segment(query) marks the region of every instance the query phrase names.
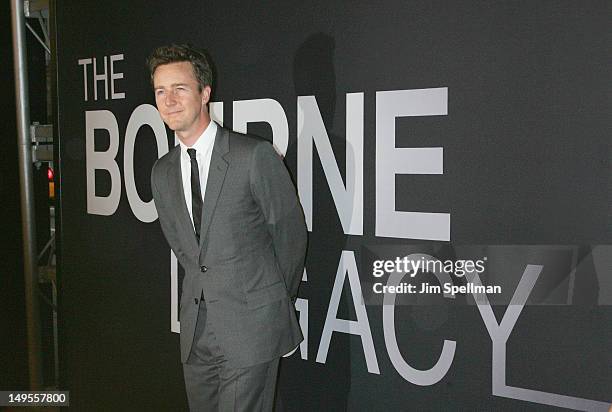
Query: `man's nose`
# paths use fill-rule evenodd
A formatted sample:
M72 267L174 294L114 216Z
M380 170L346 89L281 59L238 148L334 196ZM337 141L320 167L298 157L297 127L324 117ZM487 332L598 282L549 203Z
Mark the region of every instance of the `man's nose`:
M177 103L175 97L174 92L170 91L172 92L168 92L165 97L165 102L164 102L166 106L171 106Z

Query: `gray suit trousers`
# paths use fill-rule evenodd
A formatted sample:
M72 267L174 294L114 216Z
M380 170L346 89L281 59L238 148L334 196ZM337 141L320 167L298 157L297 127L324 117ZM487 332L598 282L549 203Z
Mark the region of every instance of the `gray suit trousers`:
M217 340L211 323L207 321L206 302L202 299L199 305L198 316L193 344L187 362L183 364L183 370L190 412L218 411L227 412L242 411L247 412L272 411L273 409L279 362L279 358L252 366L243 368L232 367L227 361Z

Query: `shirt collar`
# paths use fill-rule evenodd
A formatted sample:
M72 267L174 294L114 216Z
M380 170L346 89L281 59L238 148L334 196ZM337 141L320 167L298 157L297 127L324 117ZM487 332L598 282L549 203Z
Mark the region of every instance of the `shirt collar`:
M181 140L177 138L181 147L181 156L186 160L191 160L187 152L187 148L192 148L196 150L196 152L202 155L210 148L214 145L215 138L218 126L215 122L211 119L210 123L204 131L198 138L194 144L190 147L187 147Z

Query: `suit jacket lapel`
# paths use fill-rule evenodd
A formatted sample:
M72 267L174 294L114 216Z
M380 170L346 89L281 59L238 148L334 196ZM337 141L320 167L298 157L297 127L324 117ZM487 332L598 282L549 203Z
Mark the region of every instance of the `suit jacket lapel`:
M200 235L200 254L205 253L208 243L208 239L207 235L210 225L224 181L228 167L228 163L224 157L229 151L229 132L225 129L218 127L213 148L206 186L202 214Z
M172 150L176 150L171 160L172 165L168 169L168 182L170 201L174 204L174 208L178 222L183 226L183 232L188 239L188 243L193 252L197 251L198 245L197 240L191 219L186 205L181 172L180 155L181 153L179 144Z

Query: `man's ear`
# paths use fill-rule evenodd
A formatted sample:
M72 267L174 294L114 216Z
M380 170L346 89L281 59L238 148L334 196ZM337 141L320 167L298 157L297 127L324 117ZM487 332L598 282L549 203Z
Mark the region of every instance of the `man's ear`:
M209 103L209 102L211 95L211 87L209 86L204 86L201 93L202 95L202 105L204 106Z

